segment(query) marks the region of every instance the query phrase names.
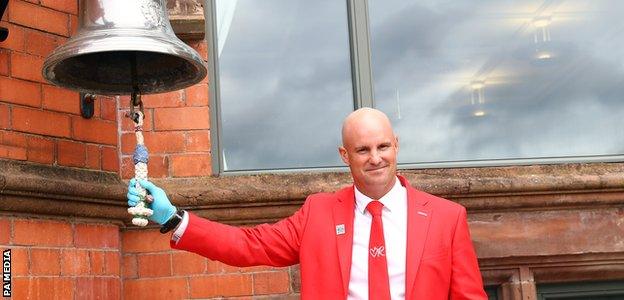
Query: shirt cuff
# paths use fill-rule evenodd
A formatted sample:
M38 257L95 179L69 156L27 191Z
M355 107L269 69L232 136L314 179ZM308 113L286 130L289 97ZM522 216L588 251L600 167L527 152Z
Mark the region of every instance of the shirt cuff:
M184 233L188 225L189 219L188 213L185 210L182 219L180 223L173 233L171 239L176 245Z

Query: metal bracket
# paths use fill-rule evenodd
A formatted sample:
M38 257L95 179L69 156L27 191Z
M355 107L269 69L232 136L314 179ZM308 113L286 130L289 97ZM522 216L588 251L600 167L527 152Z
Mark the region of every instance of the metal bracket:
M0 27L0 42L1 42L5 41L8 37L9 32L8 29L9 28ZM8 5L8 0L0 0L0 18L1 20L3 16L6 9Z
M135 112L135 107L138 107L138 109L141 113L145 119L143 103L141 99L141 95L137 92L133 91L131 95L129 107L130 107L130 112L126 113L126 117L128 117L134 121L132 122L138 123L139 114Z
M82 93L81 91L80 96L80 108L81 116L86 119L89 119L93 117L94 113L94 104L96 97L94 94L86 93Z

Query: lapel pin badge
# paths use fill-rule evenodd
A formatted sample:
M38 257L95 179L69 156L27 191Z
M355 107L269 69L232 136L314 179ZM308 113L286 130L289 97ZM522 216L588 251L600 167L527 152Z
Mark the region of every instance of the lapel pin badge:
M345 231L345 226L344 224L340 224L335 227L336 229L336 235L340 235L345 234L346 230Z
M427 213L420 211L417 212L417 213L422 216L426 217L429 215Z

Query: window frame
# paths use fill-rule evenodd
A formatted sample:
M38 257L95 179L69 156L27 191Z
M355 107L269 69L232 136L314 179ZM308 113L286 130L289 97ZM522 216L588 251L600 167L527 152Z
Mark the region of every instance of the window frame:
M569 297L581 297L604 296L617 296L624 295L624 281L599 281L595 282L570 282L560 283L538 284L536 287L538 300L559 299L565 299Z
M204 0L205 38L208 43L208 65L210 108L210 129L212 174L219 175L233 175L279 173L310 172L327 172L346 171L348 167L323 167L267 169L228 171L223 169L222 144L220 94L219 69L218 57L213 54L218 53L218 48L216 28L216 0ZM354 110L364 107L375 107L373 74L372 65L370 24L368 0L344 0L347 7L347 16L353 93L353 106ZM624 153L612 155L567 156L557 157L550 157L490 159L429 162L419 162L399 163L398 168L402 170L409 169L487 167L548 164L620 162L624 161Z

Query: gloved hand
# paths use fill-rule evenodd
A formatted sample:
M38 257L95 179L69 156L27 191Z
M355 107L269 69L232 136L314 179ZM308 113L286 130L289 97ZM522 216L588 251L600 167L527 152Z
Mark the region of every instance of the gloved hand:
M167 222L176 212L176 207L171 204L164 190L158 187L149 181L145 180L139 180L139 184L146 189L148 194L151 194L153 198L153 202L146 205L153 210L153 214L148 218L151 220L161 225ZM132 178L129 183L127 197L129 206L135 206L140 200L140 196L139 189L135 188L136 183L136 179Z

